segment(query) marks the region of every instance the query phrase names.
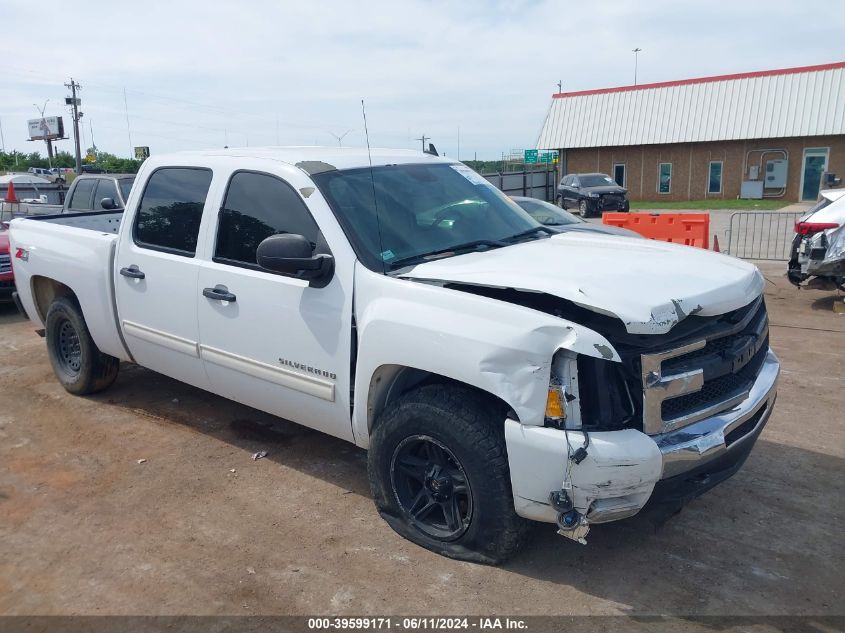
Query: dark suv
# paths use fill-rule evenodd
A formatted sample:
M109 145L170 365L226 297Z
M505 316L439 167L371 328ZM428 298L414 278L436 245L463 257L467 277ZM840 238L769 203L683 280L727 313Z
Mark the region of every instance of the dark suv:
M587 173L583 174L569 174L563 178L558 189L558 199L563 209L576 208L582 217L599 214L603 211L629 211L629 202L627 198L627 189L620 186L608 175L600 173Z

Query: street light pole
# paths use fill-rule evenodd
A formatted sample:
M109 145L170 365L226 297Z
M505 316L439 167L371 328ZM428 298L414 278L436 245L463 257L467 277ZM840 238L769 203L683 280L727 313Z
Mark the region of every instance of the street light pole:
M634 86L638 85L637 84L637 80L638 58L638 53L642 51L642 49L638 47L632 50L634 51L635 57L634 82Z
M45 137L44 139L47 146L48 158L48 165L51 170L52 168L53 150L52 146L52 142L46 133L46 128L45 131ZM46 109L46 106L50 99L48 98L44 103L44 105L40 107L36 104L32 105L39 111L42 121L42 125L44 125L44 113Z

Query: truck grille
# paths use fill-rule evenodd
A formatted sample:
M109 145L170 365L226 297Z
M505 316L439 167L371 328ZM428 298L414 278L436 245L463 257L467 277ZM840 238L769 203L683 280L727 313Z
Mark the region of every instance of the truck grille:
M7 254L0 254L0 274L12 272L11 259L10 254L6 253Z
M759 301L734 327L711 338L692 342L664 352L642 355L643 409L643 428L648 434L661 433L676 429L733 407L746 398L764 362L769 346L767 313L763 302Z

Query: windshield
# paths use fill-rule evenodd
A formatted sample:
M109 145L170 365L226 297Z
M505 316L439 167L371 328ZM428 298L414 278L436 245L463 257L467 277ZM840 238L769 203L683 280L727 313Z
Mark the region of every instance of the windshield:
M575 216L547 202L539 200L519 199L513 199L517 204L525 210L538 222L547 226L557 226L581 223L584 221Z
M133 183L135 178L125 178L123 179L119 179L118 181L122 197L125 202L127 200Z
M579 176L581 187L594 187L601 186L616 185L615 181L606 175L596 174L592 175L583 175Z
M461 164L410 164L323 172L312 177L332 208L361 260L368 268L380 272L418 263L427 259L504 246L518 239L531 239L549 234L531 216L475 172Z

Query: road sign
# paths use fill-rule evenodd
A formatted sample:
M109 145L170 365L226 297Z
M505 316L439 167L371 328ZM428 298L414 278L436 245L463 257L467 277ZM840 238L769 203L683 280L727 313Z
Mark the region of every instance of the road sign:
M529 150L527 148L524 152L524 164L536 164L538 161L538 150L534 149L535 150Z
M556 162L558 153L555 151L551 151L549 152L544 152L540 154L539 161L541 163L549 163Z
M150 156L150 150L148 146L135 146L134 149L135 160L144 160Z

